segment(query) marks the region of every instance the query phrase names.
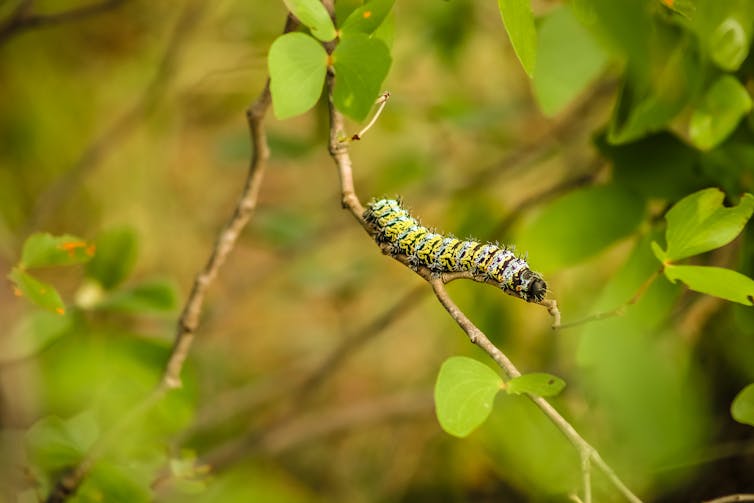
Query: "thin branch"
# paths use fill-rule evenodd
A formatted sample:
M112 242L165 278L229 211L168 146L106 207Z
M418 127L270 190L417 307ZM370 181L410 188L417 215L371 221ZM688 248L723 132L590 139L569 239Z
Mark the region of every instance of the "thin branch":
M16 8L0 26L0 45L6 42L13 36L32 29L77 21L111 10L130 0L107 0L49 14L37 14L30 12L35 0L21 0Z
M316 389L330 376L334 374L347 359L365 344L384 331L390 324L394 323L412 310L426 296L426 288L418 287L409 291L396 301L385 311L344 339L313 367L296 381L290 380L290 371L287 375L289 379L283 380L277 377L272 377L272 382L234 392L230 395L221 397L208 404L207 410L188 431L183 433L176 443L180 445L197 432L250 409L277 396L286 396L287 405L269 423L276 426L289 421L295 410L300 410L303 403L310 401ZM255 430L272 429L263 426ZM258 437L256 430L249 435Z
M234 246L236 241L255 210L269 154L269 149L263 123L264 116L271 102L269 79L258 99L247 110L247 119L253 150L248 173L241 195L232 215L221 232L204 267L196 278L177 324L174 344L166 365L162 379L149 395L135 407L127 412L114 426L96 441L82 462L58 480L47 499L47 503L63 502L75 493L95 463L122 434L164 397L166 393L181 386L181 371L193 342L199 323L199 317L206 293ZM294 30L298 23L289 16L286 21L285 32Z
M369 123L365 126L359 132L352 135L350 139L355 141L362 139L363 135L375 124L382 112L390 96L390 93L386 91L377 99L375 104L378 108Z
M570 322L563 324L554 325L553 328L560 329L572 328L578 326L588 323L614 317L624 315L627 308L637 303L651 285L663 271L662 267L647 278L639 287L632 297L623 304L611 310L603 312L596 313L576 321Z
M594 463L606 476L615 487L632 503L640 503L640 499L630 491L610 467L602 459L599 454L573 427L548 401L541 397L527 395L565 436L577 450L583 459L587 459ZM504 353L491 342L483 332L474 325L449 297L441 279L435 279L430 282L437 297L440 302L446 310L468 336L472 343L480 347L491 356L505 372L510 379L522 375ZM590 466L588 462L583 462L582 469L586 469ZM586 495L590 495L590 489L585 486L584 490ZM588 477L584 474L584 480L589 481Z

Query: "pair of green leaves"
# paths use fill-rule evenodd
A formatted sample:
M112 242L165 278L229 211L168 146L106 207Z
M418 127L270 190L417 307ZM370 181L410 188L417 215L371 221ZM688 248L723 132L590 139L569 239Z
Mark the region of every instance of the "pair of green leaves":
M280 36L273 43L268 54L268 65L270 76L270 87L275 115L280 119L292 117L305 112L314 106L321 94L328 66L332 67L336 76L333 98L336 107L344 114L356 120L363 120L367 115L379 93L390 66L391 59L388 46L374 34L391 10L395 0L372 0L351 12L338 32L325 8L318 0L284 0L288 8L310 31L312 36L304 33L291 33ZM322 42L329 42L339 37L338 45L330 56L322 46Z
M137 251L136 234L129 228L115 228L102 233L95 242L89 242L72 235L54 236L48 233L35 233L25 241L19 261L7 277L14 283L16 294L24 297L34 304L48 311L65 315L65 305L57 289L52 285L39 279L28 271L36 269L85 264L85 282L78 291L76 302L82 307L107 307L118 310L132 311L139 310L168 310L174 308L175 294L172 286L162 282L143 283L127 289L117 289L131 272L135 264Z
M436 412L441 427L450 434L460 437L465 437L486 420L490 413L495 396L503 389L509 394L521 394L526 393L537 396L554 396L564 388L565 382L560 378L544 373L535 373L525 374L505 382L499 375L487 366L471 358L458 356L449 358L443 363L437 378L434 391Z
M663 250L657 242L652 242L652 248L655 255L663 264L666 277L673 282L680 280L693 290L750 306L754 304L754 280L733 270L719 267L676 265L676 261L697 255L723 246L729 243L739 235L754 211L754 196L747 193L743 195L738 205L733 207L722 206L724 195L719 189L709 188L691 194L674 205L665 216L667 224L666 235L667 248Z
M95 246L77 237L69 235L55 236L45 233L38 233L29 237L24 244L20 261L11 271L8 277L14 284L16 294L27 298L32 302L45 309L61 314L65 314L65 306L57 290L51 285L38 279L27 271L31 269L55 266L67 266L88 262L94 256Z

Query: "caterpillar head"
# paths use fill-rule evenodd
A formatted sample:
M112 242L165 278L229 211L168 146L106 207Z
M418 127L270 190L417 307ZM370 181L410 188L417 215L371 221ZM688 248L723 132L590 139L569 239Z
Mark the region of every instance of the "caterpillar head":
M520 277L521 283L521 288L520 292L523 299L529 302L541 302L545 297L547 293L547 285L543 278L537 273L528 269L523 271Z

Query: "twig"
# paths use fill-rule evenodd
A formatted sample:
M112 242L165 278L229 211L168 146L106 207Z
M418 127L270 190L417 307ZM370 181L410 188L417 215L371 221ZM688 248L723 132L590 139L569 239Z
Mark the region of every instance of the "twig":
M35 14L30 12L33 5L33 0L21 0L16 8L0 26L0 44L4 43L13 36L25 31L35 28L60 24L67 22L77 21L109 10L117 7L130 0L107 0L50 14Z
M630 491L610 467L602 459L597 451L584 439L580 435L567 420L563 418L551 404L543 398L531 395L527 395L565 436L578 451L583 460L587 459L594 463L606 476L615 487L632 503L637 503L642 501ZM433 279L431 284L436 296L445 309L470 338L471 342L480 347L492 357L505 372L510 379L522 375L502 351L493 344L482 331L477 328L455 304L450 298L445 289L441 279ZM589 468L589 463L582 461L582 470ZM586 495L590 495L590 490L586 486L584 490ZM590 478L584 473L584 481L588 482Z
M662 272L664 268L660 268L647 278L639 287L632 297L623 304L611 310L597 313L586 317L579 320L563 324L554 325L553 328L560 329L572 328L587 323L617 316L621 316L625 314L626 309L630 306L636 304L646 291Z
M351 136L350 140L358 140L362 139L363 135L374 125L381 114L390 96L389 92L386 91L376 100L375 105L378 105L378 108L369 123L357 133Z
M269 154L269 150L263 120L271 100L268 80L258 99L247 110L247 118L253 150L248 173L242 193L231 217L221 232L203 269L197 276L177 324L174 344L166 365L162 379L149 395L135 407L129 411L109 430L96 441L81 463L57 481L46 501L50 503L62 502L75 493L95 463L112 444L126 430L163 398L166 393L181 386L180 374L194 339L199 323L199 317L206 293L232 249L238 237L255 209ZM291 32L299 24L289 15L284 32Z
M324 380L335 372L347 358L393 323L412 310L425 297L426 289L418 286L408 292L395 302L389 308L342 341L335 347L310 370L296 381L290 382L273 377L274 382L243 391L235 392L230 396L222 397L207 405L208 413L202 415L189 431L183 433L176 443L180 445L193 434L229 417L236 415L276 396L285 396L289 406L279 413L269 422L277 426L289 420L293 410L300 410L303 403L309 401L314 395L313 391L322 384ZM250 435L259 436L253 431Z

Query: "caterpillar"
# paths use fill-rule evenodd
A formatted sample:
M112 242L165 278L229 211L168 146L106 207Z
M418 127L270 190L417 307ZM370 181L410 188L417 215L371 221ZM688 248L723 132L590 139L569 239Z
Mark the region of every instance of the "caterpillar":
M454 237L435 233L423 226L395 199L380 199L369 202L363 216L365 220L375 231L375 238L378 243L389 243L389 253L396 255L402 254L408 257L412 267L424 266L434 273L469 272L498 283L501 289L511 295L529 302L542 302L547 292L547 284L539 274L532 271L524 258L518 257L510 248L469 240L461 240Z

